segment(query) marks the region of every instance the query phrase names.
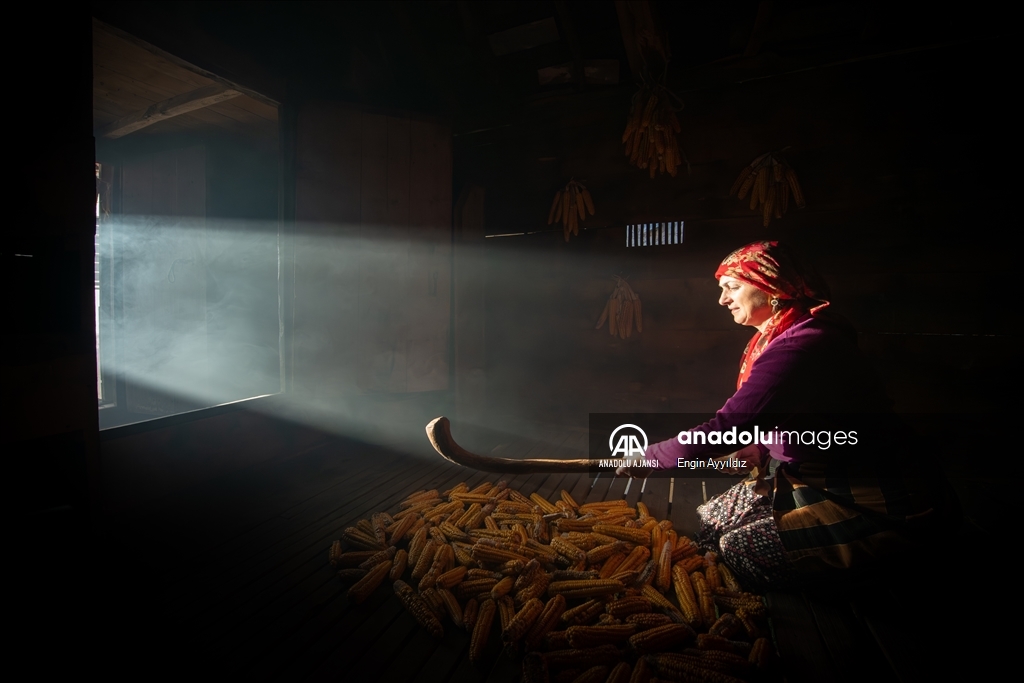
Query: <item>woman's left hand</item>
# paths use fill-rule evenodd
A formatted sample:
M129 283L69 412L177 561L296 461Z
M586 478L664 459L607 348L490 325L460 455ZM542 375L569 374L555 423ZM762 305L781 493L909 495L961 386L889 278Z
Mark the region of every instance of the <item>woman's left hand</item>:
M744 475L749 473L755 468L760 469L762 464L762 454L759 446L752 444L731 454L713 459L717 462L726 462L731 465L738 461L739 465L727 467L723 469L719 470L728 474L739 475Z

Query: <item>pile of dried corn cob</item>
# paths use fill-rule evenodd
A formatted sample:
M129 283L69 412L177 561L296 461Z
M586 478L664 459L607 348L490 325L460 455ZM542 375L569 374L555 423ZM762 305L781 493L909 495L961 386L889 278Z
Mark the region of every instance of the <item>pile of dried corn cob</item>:
M675 177L682 159L676 135L682 130L670 99L675 97L662 86L649 86L646 82L634 96L627 124L622 137L626 156L630 157L630 163L642 169L649 169L650 178L654 178L659 170Z
M604 309L599 319L595 329L600 329L608 320L610 334L624 339L631 336L634 324L637 332L642 332L642 312L641 303L637 295L623 278L616 276L617 284Z
M761 597L743 590L728 568L711 553L701 555L691 539L676 534L670 521L653 519L643 502L631 508L624 499L579 505L566 490L554 504L537 494L527 497L503 483L484 483L471 490L464 482L441 494L436 490L416 492L403 501L397 514L377 513L345 530L329 551L329 560L341 579L354 582L347 595L361 603L389 576L396 596L418 622L434 636L443 638L445 623L471 631L469 659L479 662L496 627L505 648L523 655L524 681L577 681L646 683L654 679L727 683L762 678L773 671L774 648L766 636L764 603Z
M593 215L595 211L592 198L588 190L584 186L573 179L567 184L565 188L556 192L548 217L548 225L560 220L562 222L565 241L568 242L570 234L579 236L579 220L584 220L587 213Z
M801 187L795 172L779 152L768 152L754 159L738 176L730 191L730 195L736 194L740 200L744 199L748 191L752 191L748 208L755 210L760 202L764 228L768 226L772 218L781 218L787 212L791 193L797 208L804 208L805 202Z

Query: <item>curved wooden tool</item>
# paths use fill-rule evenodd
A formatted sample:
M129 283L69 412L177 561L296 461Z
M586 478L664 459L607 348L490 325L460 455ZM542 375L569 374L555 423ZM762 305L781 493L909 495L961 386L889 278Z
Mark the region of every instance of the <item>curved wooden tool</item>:
M426 427L426 433L433 447L442 457L454 463L482 471L513 474L547 472L558 473L584 472L598 466L599 460L583 459L540 459L534 458L516 459L482 456L470 452L464 449L455 442L451 435L449 420L443 416L433 419Z

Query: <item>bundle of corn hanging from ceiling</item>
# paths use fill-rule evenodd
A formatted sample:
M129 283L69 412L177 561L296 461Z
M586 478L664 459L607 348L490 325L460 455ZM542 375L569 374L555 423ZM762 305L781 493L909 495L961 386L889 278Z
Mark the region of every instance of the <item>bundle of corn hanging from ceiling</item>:
M548 226L558 221L562 222L565 241L568 242L570 234L579 236L579 221L584 220L588 212L592 216L595 211L593 201L590 193L584 186L573 179L562 189L557 192L549 212Z
M619 500L586 502L587 488L578 499L566 491L547 497L536 492L526 496L502 483L485 482L473 488L463 482L445 491L419 491L400 501L390 515L380 510L349 527L328 549L328 564L340 581L350 585L345 595L354 603L364 602L387 582L398 601L428 634L444 639L452 627L470 633L469 659L484 668L504 646L510 656L523 656L524 681L580 680L615 681L648 680L655 670L660 676L707 681L764 680L777 666L762 597L744 591L732 570L715 554L699 555L693 540L673 530L670 520L657 520L646 505Z
M730 195L736 195L742 201L750 191L749 209L754 210L760 205L764 227L768 226L772 218L781 218L788 210L791 197L797 208L805 208L805 199L797 175L780 152L768 152L756 158L739 174L730 191Z
M663 87L644 84L634 96L626 126L622 139L629 162L641 169L649 169L650 178L654 179L659 171L675 177L682 158L676 136L682 130L671 101L675 97Z
M637 295L623 278L616 276L617 284L606 305L599 319L595 329L599 329L608 321L610 334L624 339L631 336L634 325L637 332L642 332L643 327L641 302ZM627 538L623 540L631 540Z

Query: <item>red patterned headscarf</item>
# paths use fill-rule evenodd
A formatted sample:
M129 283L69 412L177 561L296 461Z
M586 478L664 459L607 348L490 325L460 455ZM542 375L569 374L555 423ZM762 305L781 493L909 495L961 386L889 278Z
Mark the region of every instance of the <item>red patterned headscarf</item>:
M828 291L814 272L802 267L777 241L762 241L747 245L729 254L721 263L715 274L716 281L723 276L729 276L756 287L778 303L763 332L757 331L746 346L741 363L737 385L739 389L749 376L754 362L773 339L781 334L807 313L818 317L829 306Z

